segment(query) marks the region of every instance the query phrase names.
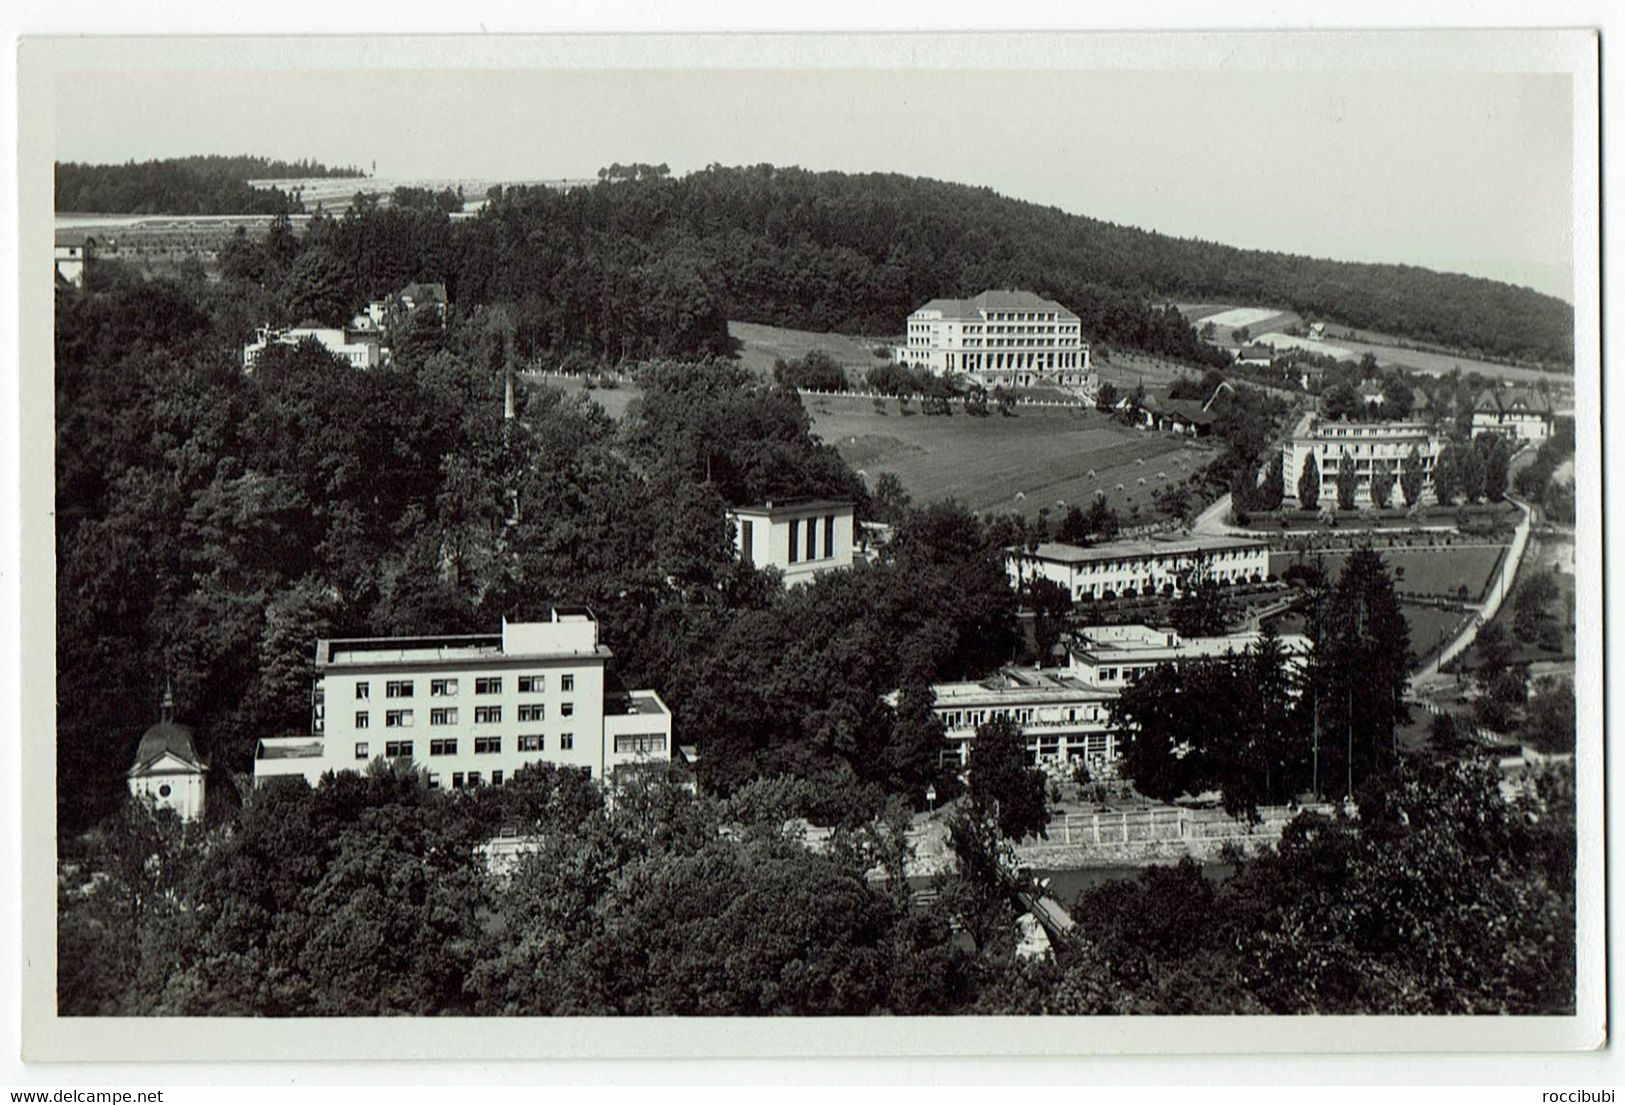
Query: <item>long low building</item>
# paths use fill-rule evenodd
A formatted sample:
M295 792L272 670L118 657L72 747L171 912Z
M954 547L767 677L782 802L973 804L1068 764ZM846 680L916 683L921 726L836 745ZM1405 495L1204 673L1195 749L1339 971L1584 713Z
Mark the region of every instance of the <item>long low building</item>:
M253 372L261 355L273 344L295 346L304 341L313 341L355 368L375 368L382 364L384 352L381 343L381 334L373 328L362 329L354 327L324 327L309 322L296 327L281 329L262 327L256 333L256 340L243 348L243 368Z
M1241 656L1260 642L1261 634L1255 631L1208 637L1183 637L1171 628L1154 628L1142 625L1085 627L1069 650L1069 674L1084 686L1115 695L1143 674L1162 664ZM1292 667L1300 664L1312 648L1307 637L1299 635L1284 635L1279 639Z
M1201 572L1220 583L1261 582L1269 576L1269 545L1261 539L1217 536L1199 538L1122 540L1086 547L1057 542L1040 543L1036 549L1013 547L1006 549L1006 567L1013 584L1018 587L1035 578L1046 578L1063 587L1075 601L1159 593L1178 594Z
M298 774L314 784L328 771L362 770L375 759L408 760L428 771L430 786L452 788L500 783L527 764L542 762L587 769L595 778L608 778L622 765L671 759L672 714L654 690L615 691L606 688L606 667L613 653L598 640L598 622L589 609L560 607L544 622L504 623L498 635L318 640L311 734L260 740L255 763L255 780Z
M1182 638L1175 630L1133 625L1082 629L1066 669L1005 668L983 680L933 684L933 710L943 727L942 765L960 767L968 763L977 728L1001 717L1021 726L1032 762L1054 764L1082 760L1094 774L1109 773L1119 756L1118 735L1111 723L1110 707L1133 681L1158 665L1241 657L1257 645L1262 635L1256 631L1211 637ZM1285 634L1280 640L1291 667L1301 666L1312 648L1307 637ZM887 699L895 706L896 694Z

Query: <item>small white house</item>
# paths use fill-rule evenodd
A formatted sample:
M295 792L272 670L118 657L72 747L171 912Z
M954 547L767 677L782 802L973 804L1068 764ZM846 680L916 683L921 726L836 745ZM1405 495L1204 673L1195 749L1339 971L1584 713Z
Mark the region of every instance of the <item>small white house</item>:
M787 587L802 584L821 572L851 567L854 553L854 505L849 501L814 499L768 501L758 505L734 508L727 513L734 532L735 547L742 560L758 568L775 567L783 573Z
M198 755L191 730L173 720L173 692L167 686L161 708L161 720L144 733L139 743L133 763L126 776L131 795L172 809L184 820L194 820L203 817L205 802L205 780L207 766Z

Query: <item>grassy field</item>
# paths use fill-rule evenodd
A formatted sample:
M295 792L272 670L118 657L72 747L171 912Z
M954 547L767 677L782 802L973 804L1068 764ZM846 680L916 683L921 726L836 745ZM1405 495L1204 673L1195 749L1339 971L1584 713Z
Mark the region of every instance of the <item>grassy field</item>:
M814 350L822 350L844 367L857 370L859 379L871 367L885 363L872 352L877 345L889 344L901 338L870 338L796 330L751 323L733 321L728 324L730 337L735 341L740 363L759 375L770 378L775 359L791 360L799 358Z
M1505 546L1473 545L1421 550L1378 550L1395 576L1396 589L1415 594L1435 595L1444 598L1455 598L1464 583L1468 590L1468 602L1478 602L1483 595ZM1313 562L1318 558L1328 576L1335 578L1341 570L1348 553L1330 552L1310 555L1306 561ZM1270 556L1270 571L1278 576L1298 560L1298 553L1277 553Z
M1153 492L1164 483L1181 483L1215 456L1215 448L1174 437L1129 429L1094 412L1025 408L1010 416L926 416L917 412L903 417L893 402L879 410L867 399L806 397L814 431L871 481L887 470L895 474L918 503L953 496L971 509L1036 515L1044 506L1057 516L1069 505L1087 506L1098 489L1125 518L1137 509L1148 519L1153 512Z
M1458 367L1463 373L1477 372L1484 376L1524 383L1543 379L1555 384L1572 378L1569 374L1544 372L1534 369L1482 361L1446 350L1401 348L1391 336L1371 331L1358 330L1340 325L1327 324L1325 340L1327 344L1348 351L1355 360L1370 352L1382 367L1402 367L1421 373L1440 375ZM1303 319L1295 312L1259 308L1254 311L1270 310L1270 314L1247 326L1254 340L1272 331L1282 331L1294 323L1303 326ZM1199 328L1205 319L1250 309L1226 304L1179 304L1178 308L1187 321ZM1231 326L1219 323L1213 344L1231 351L1238 345L1230 337Z
M1467 621L1472 613L1456 610L1445 610L1419 604L1401 603L1401 612L1408 625L1411 652L1420 659L1440 648ZM1279 619L1271 619L1282 634L1307 632L1306 621L1302 613L1293 613Z

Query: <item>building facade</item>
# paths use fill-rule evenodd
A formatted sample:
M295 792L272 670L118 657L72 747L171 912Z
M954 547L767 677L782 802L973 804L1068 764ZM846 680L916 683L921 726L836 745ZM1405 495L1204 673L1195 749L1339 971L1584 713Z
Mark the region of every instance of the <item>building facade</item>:
M1552 434L1555 417L1550 399L1534 389L1516 388L1490 388L1481 392L1474 404L1472 424L1474 435L1485 432L1500 434L1512 440L1537 445L1547 440Z
M374 368L382 364L383 356L380 333L371 326L364 328L349 327L343 328L303 325L284 329L261 327L256 333L256 340L243 348L243 368L252 371L262 353L273 344L294 346L305 340L313 340L355 368Z
M1353 465L1357 477L1355 499L1356 506L1372 506L1371 477L1379 464L1387 464L1394 477L1390 503L1404 505L1398 482L1406 458L1414 448L1417 452L1423 476L1421 502L1432 498L1433 471L1440 444L1429 422L1419 419L1392 421L1351 421L1326 419L1312 413L1302 418L1281 450L1285 499L1303 509L1297 487L1308 459L1313 456L1320 472L1320 505L1337 502L1336 479L1344 461Z
M893 349L895 361L941 373L965 374L985 387L1051 385L1090 391L1099 384L1091 369L1088 343L1083 341L1078 316L1060 304L1029 292L988 290L971 299L933 299L908 316L905 342Z
M500 783L527 764L542 762L588 770L594 778L609 778L623 765L671 759L671 714L653 690L619 691L606 687L605 670L612 652L599 641L597 619L586 608L555 608L546 622L503 623L500 634L440 637L318 640L311 735L261 739L255 761L255 781L298 774L314 784L326 771L363 770L373 759L409 760L427 771L431 787L454 789Z
M1160 665L1198 659L1237 658L1256 646L1262 635L1257 631L1209 637L1183 637L1172 628L1154 628L1142 625L1092 626L1080 630L1069 651L1069 673L1083 686L1115 696L1143 674ZM1281 635L1280 640L1291 668L1301 666L1311 647L1308 638L1300 635Z
M127 773L127 784L132 796L173 810L184 820L193 820L203 817L205 810L207 765L198 754L191 729L174 721L173 693L166 687L158 723L146 730L139 743L132 766Z
M1045 578L1065 588L1075 602L1154 594L1181 594L1189 582L1202 572L1222 584L1265 581L1269 573L1268 543L1257 538L1217 537L1126 540L1085 547L1056 542L1043 542L1034 550L1016 546L1005 550L1007 571L1015 587L1035 578Z
M97 238L82 230L62 229L56 231L54 245L54 277L60 283L77 288L83 287L87 268L92 262L97 246Z
M1001 717L1020 725L1026 737L1027 750L1034 763L1054 763L1083 759L1093 771L1108 769L1119 754L1109 724L1109 707L1116 694L1088 687L1067 672L1006 667L986 680L933 684L933 710L942 725L944 742L939 761L943 766L959 768L967 764L977 727Z
M1259 643L1258 631L1207 638L1181 638L1175 630L1135 625L1085 628L1071 649L1069 667L1061 670L1005 668L985 680L933 684L933 709L944 730L940 764L956 768L967 765L978 727L996 719L1008 719L1022 728L1031 762L1050 765L1082 760L1094 775L1109 774L1120 754L1118 734L1111 721L1111 706L1131 682L1157 666L1199 659L1239 658ZM1309 653L1309 639L1296 635L1280 637L1289 668L1301 667ZM895 693L887 701L896 705Z
M782 571L786 586L799 585L826 571L848 568L853 564L855 536L853 503L839 500L807 499L774 501L730 510L727 517L732 527L736 551L742 560L758 568L774 567Z

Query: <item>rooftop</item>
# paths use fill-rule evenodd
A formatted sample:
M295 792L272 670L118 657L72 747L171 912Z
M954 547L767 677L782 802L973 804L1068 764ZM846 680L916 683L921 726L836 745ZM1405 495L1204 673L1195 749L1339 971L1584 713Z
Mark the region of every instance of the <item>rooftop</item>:
M276 738L261 738L256 751L256 760L267 760L320 758L323 754L324 744L322 738L311 736L293 736Z
M1121 540L1085 547L1058 542L1041 542L1035 552L1029 554L1022 547L1013 547L1006 552L1059 563L1079 563L1158 556L1174 556L1268 547L1263 539L1221 536L1194 538Z
M639 715L660 716L670 713L657 693L651 690L635 690L630 692L609 693L604 696L604 712L606 716L619 715Z
M1111 692L1091 687L1065 672L1015 668L1006 668L983 680L936 684L932 686L937 708L991 705L1064 703L1083 701L1108 701L1116 696Z
M970 299L938 298L929 301L918 310L940 312L944 318L978 320L988 311L1055 311L1061 319L1076 320L1076 314L1059 303L1027 291L990 289Z
M787 497L771 499L759 504L731 507L731 513L759 515L774 517L814 513L850 513L855 509L852 501L803 497Z
M610 656L610 650L598 642L596 617L589 608L581 606L553 606L546 620L531 622L503 622L501 633L469 635L317 639L317 667L378 666L410 664L463 663L485 659L572 656Z
M1180 638L1173 630L1161 630L1143 626L1121 626L1117 627L1094 627L1081 631L1082 639L1070 649L1073 658L1084 657L1094 661L1151 661L1214 657L1241 653L1255 646L1262 637L1258 630L1211 637ZM1301 635L1281 635L1282 648L1289 654L1309 651L1309 639ZM1095 634L1094 628L1140 631L1120 634Z

